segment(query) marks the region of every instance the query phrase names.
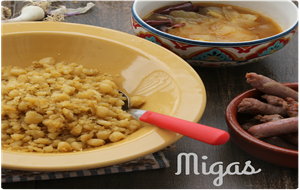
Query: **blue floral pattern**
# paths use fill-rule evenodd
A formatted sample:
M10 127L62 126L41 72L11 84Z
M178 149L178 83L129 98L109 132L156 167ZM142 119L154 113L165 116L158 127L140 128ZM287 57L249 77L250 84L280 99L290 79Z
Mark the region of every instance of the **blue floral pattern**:
M213 49L208 52L206 52L192 58L192 59L197 60L213 61L232 61L232 60L229 56L222 52L218 49Z
M159 45L162 45L158 42L157 42L155 37L153 36L149 37L151 38L147 37L146 38L146 39Z
M262 56L267 55L279 50L280 49L284 47L284 46L283 42L277 41L274 45L267 48L268 49L264 51L260 54L258 54L258 56Z

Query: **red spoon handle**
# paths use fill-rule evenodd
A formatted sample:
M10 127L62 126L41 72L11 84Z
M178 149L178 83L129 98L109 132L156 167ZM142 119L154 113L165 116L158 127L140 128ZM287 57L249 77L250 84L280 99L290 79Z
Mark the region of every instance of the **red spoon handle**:
M146 122L165 129L178 133L183 135L200 141L208 144L215 145L220 145L224 144L228 141L230 137L228 133L225 131L215 128L196 123L169 116L150 111L146 111L139 119L144 122Z

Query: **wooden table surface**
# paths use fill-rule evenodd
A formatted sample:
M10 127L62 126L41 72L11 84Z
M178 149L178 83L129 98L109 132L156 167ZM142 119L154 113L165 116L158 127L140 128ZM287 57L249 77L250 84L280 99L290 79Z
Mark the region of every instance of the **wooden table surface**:
M40 189L45 188L50 189L54 188L65 189L63 188L90 189L98 188L105 189L123 189L127 188L136 189L141 189L145 188L150 189L156 188L163 189L200 189L223 188L228 189L235 188L254 189L252 188L266 189L288 188L286 189L298 188L298 170L277 166L258 159L245 152L231 141L221 146L210 146L192 139L184 138L175 143L175 150L170 150L165 153L166 158L170 161L170 167L165 169L152 170L84 177L50 180L7 183L2 184L2 188L14 188L19 189L28 188L32 189L36 188ZM207 92L207 104L205 112L199 123L227 130L225 118L225 109L229 102L237 95L251 88L245 81L245 74L248 72L255 72L264 75L280 82L298 82L298 31L291 42L284 48L270 57L255 63L247 65L229 68L211 68L193 67L197 72L203 81ZM214 175L195 175L192 171L190 175L183 174L175 175L177 168L177 155L184 152L189 153L196 153L200 158L204 155L208 157L206 162L208 166L219 161L223 162L224 168L229 164L235 162L239 162L242 167L246 161L251 161L251 165L256 169L260 168L261 172L254 175L228 175L224 177L222 186L218 187L213 185L213 180L218 176ZM85 14L66 18L69 23L78 23L103 27L117 30L133 34L130 24L132 1L95 1L96 6ZM56 5L61 4L71 7L85 6L87 2L79 1L71 1L67 2L57 2ZM1 2L13 8L14 12L18 11L25 4L22 2Z

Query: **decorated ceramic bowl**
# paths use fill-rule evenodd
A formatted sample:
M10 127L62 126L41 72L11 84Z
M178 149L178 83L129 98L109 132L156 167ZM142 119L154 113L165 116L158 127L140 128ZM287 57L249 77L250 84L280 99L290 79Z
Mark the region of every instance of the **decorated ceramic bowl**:
M177 4L184 1L155 1L135 0L132 7L132 19L131 17L132 28L135 34L140 37L153 42L177 54L191 65L194 66L217 67L221 67L242 65L261 60L269 56L286 46L296 32L298 22L297 17L297 7L293 2L288 0L278 1L221 1L213 1L216 3L227 4L247 8L267 16L279 24L283 31L276 35L262 39L242 42L210 42L193 40L175 36L161 31L154 28L144 22L143 19L153 11L166 6Z

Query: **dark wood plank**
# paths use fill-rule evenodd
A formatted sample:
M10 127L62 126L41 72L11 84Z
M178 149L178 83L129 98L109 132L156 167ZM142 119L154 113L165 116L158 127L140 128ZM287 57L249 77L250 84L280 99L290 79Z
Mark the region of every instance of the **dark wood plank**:
M28 182L8 183L2 184L2 188L37 188L41 189L45 188L52 189L58 188L63 189L69 188L104 189L153 189L157 188L164 189L211 189L215 188L230 189L293 189L298 188L298 170L277 166L258 159L246 153L231 141L224 145L220 146L213 146L207 145L189 138L184 138L176 143L176 149L167 151L165 155L170 162L170 168L157 170L133 172L125 173L63 179ZM224 114L227 105L235 96L251 88L245 81L245 74L248 72L255 72L262 74L280 82L298 82L298 32L287 46L270 57L261 61L247 65L229 68L210 68L194 67L194 68L203 81L207 92L207 106L200 123L222 129L227 130L227 127ZM81 15L66 18L67 22L85 24L109 28L133 34L130 24L132 1L94 1L95 5L88 13ZM183 173L179 175L174 175L177 171L177 155L184 152L191 153L196 153L199 157L199 164L206 163L208 167L215 162L223 162L224 167L233 162L239 162L242 168L246 161L250 160L253 167L262 170L260 173L248 176L228 175L224 177L223 185L219 187L213 186L213 181L218 175L196 175L191 172L190 176ZM67 1L53 3L57 6L62 4L73 8L86 5L87 1ZM14 7L16 11L22 7L22 2L10 2L9 6ZM202 156L209 157L206 161L202 160Z
M124 32L134 34L131 28L130 21L131 16L130 14L132 2L130 1L91 1L96 5L86 14L78 15L65 18L66 22L73 23L85 24L108 28ZM53 6L58 6L62 4L69 8L73 8L82 7L86 6L87 2L85 1L78 1L75 4L74 1L66 2L64 1L62 2L53 3Z

